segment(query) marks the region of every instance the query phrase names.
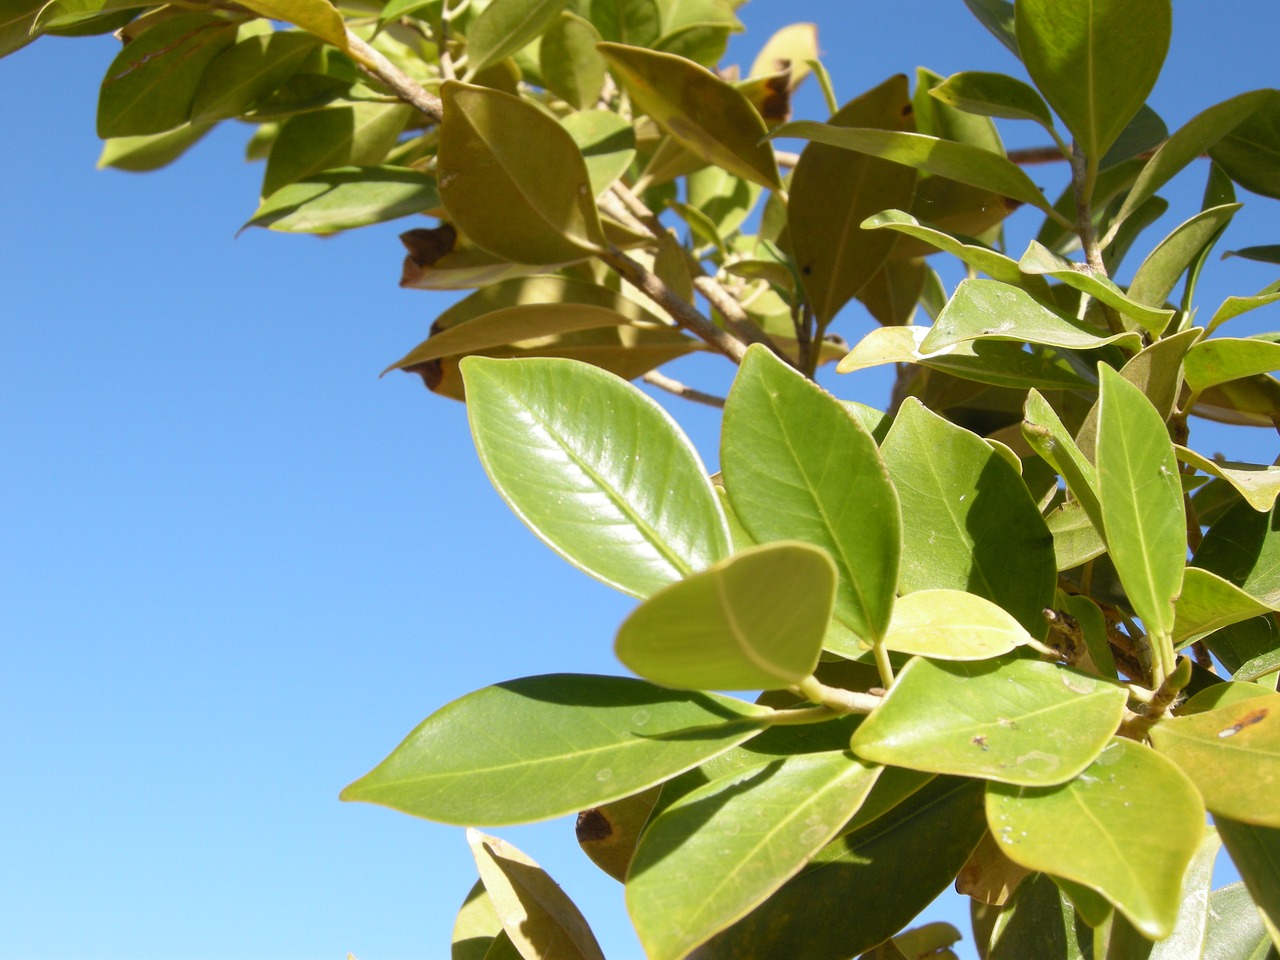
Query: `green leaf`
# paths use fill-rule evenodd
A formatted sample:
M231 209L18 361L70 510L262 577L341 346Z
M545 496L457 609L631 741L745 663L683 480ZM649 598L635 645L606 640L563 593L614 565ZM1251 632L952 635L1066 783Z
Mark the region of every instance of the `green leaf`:
M1033 637L1042 638L1048 629L1041 611L1053 601L1056 570L1052 538L1025 484L1013 467L978 436L944 420L913 399L905 401L881 449L902 504L903 550L899 590L905 593L928 588L951 588L978 594L1006 609Z
M99 169L111 168L133 172L147 172L161 168L176 160L211 130L212 124L187 124L165 133L131 137L112 138L105 141L97 165Z
M761 193L760 187L756 184L734 176L717 167L707 166L688 175L686 185L688 203L703 213L714 226L717 233L722 237L728 238L741 226L751 212ZM789 269L778 262L779 267L789 273Z
M811 23L792 23L776 31L765 43L753 61L748 77L763 77L790 70L789 88L793 91L811 71L811 61L816 61L820 54L817 25Z
M1034 957L1043 960L1083 960L1091 956L1081 945L1091 943L1090 932L1052 878L1042 873L1034 873L1019 884L1010 901L1000 913L993 930L988 960L1022 960Z
M1213 827L1206 827L1203 837L1183 880L1179 910L1172 933L1166 939L1153 943L1136 930L1123 916L1116 916L1111 925L1107 949L1107 957L1129 960L1200 960L1206 948L1206 931L1210 916L1211 889L1214 862L1220 847L1220 841Z
M1053 120L1047 104L1035 89L1022 81L1004 74L974 71L954 74L941 84L929 90L932 96L956 108L979 115L1009 119L1022 119L1036 121L1050 133L1054 132Z
M1015 14L1014 3L1009 0L965 0L965 4L977 19L1016 57L1021 57L1014 28Z
M639 47L650 46L658 40L662 32L662 13L659 0L591 0L590 7L592 20L604 40Z
M535 104L495 90L447 81L441 89L445 115L439 149L438 178L441 196L452 221L474 243L495 254L519 263L556 264L577 260L601 250L606 245L584 159L569 132Z
M1242 880L1209 893L1209 911L1203 960L1275 960L1277 954L1254 903Z
M267 227L277 231L307 233L330 233L394 219L438 207L440 201L434 177L409 168L381 166L377 167L345 167L312 174L281 188L265 199L245 226Z
M1280 830L1271 828L1237 822L1225 817L1220 817L1215 820L1219 833L1259 912L1270 925L1272 941L1276 941L1276 931L1280 926Z
M1162 308L1163 297L1158 304L1149 305L1127 294L1107 278L1079 271L1074 265L1033 240L1018 264L1022 272L1050 276L1073 288L1091 296L1137 322L1155 336L1162 334L1175 314L1175 310Z
M882 769L860 762L845 751L794 755L719 779L684 795L647 826L633 860L626 888L627 906L647 956L659 960L676 960L743 917L796 874L815 853L830 842L862 802Z
M827 960L854 956L881 943L899 931L951 883L984 831L980 793L975 782L938 778L904 802L824 848L805 869L750 914L691 954L690 960Z
M664 686L694 690L780 689L797 683L814 673L835 599L836 568L825 551L800 542L776 542L742 551L653 595L627 618L619 629L614 650L621 661L638 675Z
M349 166L372 166L382 163L413 113L412 108L401 104L356 103L294 115L284 122L272 145L264 174L262 195L269 198L284 186L321 172Z
M1269 606L1280 604L1280 526L1274 513L1258 513L1248 503L1240 502L1229 510L1211 527L1196 551L1192 563L1219 575L1240 587Z
M1255 375L1280 370L1280 344L1259 339L1214 338L1199 342L1189 350L1185 360L1185 374L1188 385L1196 391L1202 391L1221 383Z
M1280 245L1263 245L1259 246L1253 246L1225 252L1221 258L1225 259L1235 257L1258 262L1273 263L1280 263Z
M6 57L36 38L33 29L37 15L46 4L48 0L0 0L0 57Z
M1072 569L1105 553L1106 545L1078 500L1072 500L1066 502L1046 516L1046 524L1054 538L1055 555L1059 571Z
M599 197L629 168L635 156L635 132L628 122L613 112L604 110L584 110L567 115L561 122L582 152L594 197Z
M1268 90L1255 108L1215 144L1209 147L1209 154L1237 184L1253 192L1272 198L1280 197L1280 176L1277 172L1277 166L1280 162L1280 91Z
M1254 296L1246 297L1231 296L1226 298L1210 320L1206 330L1206 336L1211 335L1218 326L1227 321L1259 307L1265 306L1280 300L1280 283L1272 283Z
M952 297L933 325L931 333L920 345L924 351L933 352L954 343L985 338L1011 340L1069 349L1093 349L1113 343L1136 348L1140 338L1134 333L1107 335L1072 317L1044 306L1023 289L993 280L962 280Z
M539 49L541 72L547 88L579 110L589 109L597 102L607 71L606 64L596 48L601 39L593 24L567 11L562 13L543 36Z
M1101 243L1105 247L1113 241L1121 225L1175 175L1216 143L1259 107L1270 96L1270 91L1260 90L1241 94L1206 109L1175 131L1147 162L1129 191Z
M588 365L559 359L494 360L470 356L462 364L468 392L468 409L479 456L499 492L522 520L544 541L572 563L613 587L643 597L728 555L728 530L710 483L689 440L656 402L615 376ZM596 427L606 421L611 427L605 436Z
M1223 627L1271 612L1270 608L1233 584L1213 573L1197 567L1189 567L1185 572L1181 594L1175 604L1175 620L1173 635L1174 642L1180 644L1194 640Z
M569 0L493 0L467 27L467 77L470 78L518 51L540 35L557 19Z
M629 92L634 104L686 150L734 175L772 189L782 188L771 145L763 141L767 131L763 120L742 93L701 66L674 55L608 42L598 46L613 72Z
M930 224L918 220L910 214L891 209L873 215L862 223L863 230L887 229L917 238L940 250L951 254L970 266L1001 282L1025 288L1043 298L1049 298L1048 284L1040 277L1023 273L1017 261L980 243L975 239L948 233Z
M1097 475L1095 467L1085 456L1054 410L1037 390L1031 390L1025 402L1022 431L1025 439L1063 478L1069 490L1098 532L1103 528L1102 513L1097 494Z
M884 642L887 649L903 653L944 660L980 660L1000 656L1029 641L1030 637L1018 622L1002 609L984 598L956 590L938 589L912 592L898 600Z
M371 802L441 823L517 824L552 818L629 796L672 777L752 737L764 727L769 710L726 697L668 691L634 679L562 674L527 678L484 688L442 707L417 727L380 765L342 791L342 800Z
M847 373L889 363L915 363L963 378L993 385L1020 388L1069 389L1090 388L1095 385L1080 373L1073 364L1050 349L1025 350L1022 345L1009 341L985 340L964 342L950 345L934 353L922 353L919 346L930 331L929 327L911 325L880 327L872 330L838 363L837 372Z
M1181 592L1186 553L1186 525L1178 466L1164 422L1141 391L1110 368L1101 364L1100 408L1097 447L1097 474L1104 538L1133 608L1152 637L1170 636L1174 623L1173 599Z
M896 238L891 234L876 234L859 229L865 219L889 205L908 207L914 194L916 172L902 165L816 143L807 144L791 177L788 223L795 262L818 323L827 324L847 301L858 293L886 261ZM841 127L867 127L898 130L910 121L907 77L898 74L849 103L830 118L831 125Z
M292 31L276 31L243 37L215 58L200 79L193 98L191 116L193 122L209 122L238 116L250 109L257 101L271 93L292 76L316 48L316 39L309 34Z
M471 828L466 833L483 884L506 934L523 957L553 957L568 960L604 960L604 956L584 917L560 887L529 857L510 844Z
M770 138L797 138L851 150L909 166L923 172L946 178L1025 203L1047 212L1053 207L1028 175L1016 164L1001 155L981 148L921 134L884 130L840 127L809 121L797 121L779 126L769 133Z
M1103 750L1119 725L1127 695L1121 686L1058 664L1013 658L997 661L940 663L916 657L902 670L882 704L860 725L852 740L853 751L866 760L932 772L953 774L1029 786L1045 786L1064 783L1085 769Z
M929 268L922 259L901 260L891 259L875 273L858 293L857 298L877 322L883 325L899 325L910 324L922 295Z
M987 787L987 818L1004 853L1017 863L1079 883L1106 896L1137 929L1153 940L1170 935L1178 915L1183 877L1198 848L1203 831L1204 809L1194 787L1172 763L1137 742L1117 738L1078 777L1056 788L1014 786L992 782Z
M494 909L492 901L486 891L482 881L477 881L467 895L457 915L452 933L450 960L483 960L496 937L503 932L502 924Z
M726 486L735 514L758 543L795 538L827 550L839 573L834 616L853 633L869 643L881 638L888 626L894 600L901 543L901 522L898 501L873 438L835 398L795 371L762 346L749 347L725 406L721 458ZM838 651L856 655L860 647L852 643Z
M1280 696L1271 694L1188 716L1164 719L1151 730L1150 737L1157 750L1177 764L1198 788L1209 810L1217 815L1265 827L1280 828L1280 805L1275 802L1280 793Z
M1158 114L1147 105L1143 104L1099 163L1100 169L1113 168L1159 147L1169 136L1167 127Z
M1270 512L1280 491L1280 466L1211 460L1185 447L1174 446L1178 459L1210 475L1225 480L1257 511Z
M294 24L343 50L347 47L346 28L341 14L329 0L244 0L243 6L268 19Z
M1159 308L1164 303L1183 274L1226 227L1242 204L1232 203L1207 209L1181 224L1155 248L1138 268L1128 289L1129 296L1139 302Z
M202 13L179 14L157 24L124 47L109 67L101 87L97 116L97 133L102 139L161 133L182 126L190 118L193 99L202 76L211 62L235 41L236 24Z
M1142 105L1155 84L1168 50L1172 26L1171 0L1085 0L1065 8L1051 0L1018 0L1015 28L1022 59L1031 78L1092 161L1100 161Z

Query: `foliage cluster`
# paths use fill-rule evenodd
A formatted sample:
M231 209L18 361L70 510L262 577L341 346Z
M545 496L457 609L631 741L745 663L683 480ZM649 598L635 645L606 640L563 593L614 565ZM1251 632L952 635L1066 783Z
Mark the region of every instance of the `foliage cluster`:
M1280 284L1200 310L1198 275L1240 206L1235 189L1280 198L1280 91L1256 90L1208 107L1171 134L1145 102L1161 71L1172 28L1171 0L965 0L1029 77L974 72L892 77L841 106L821 62L812 25L795 24L769 39L746 76L714 69L739 23L731 0L391 0L385 6L310 0L1 0L0 56L37 36L116 32L125 43L102 83L97 120L105 166L148 171L173 161L223 119L255 124L248 155L266 160L260 205L248 225L322 235L420 213L440 225L406 232L405 286L473 291L437 319L428 338L391 367L420 374L433 392L466 400L479 456L499 492L533 532L574 565L641 602L616 632L616 655L638 678L544 675L488 686L437 711L343 795L453 825L502 826L577 813L581 847L619 882L647 954L657 959L942 957L959 934L945 924L902 930L949 883L970 897L978 951L986 958L1264 958L1280 944L1280 520L1280 466L1220 461L1188 446L1191 416L1265 428L1280 426L1280 333L1230 338L1219 327L1280 297ZM468 831L480 875L456 922L454 958L596 958L601 953L582 915L539 867L503 840ZM724 405L719 474L709 477L681 428L629 380L640 377L694 400ZM1062 197L1046 198L1002 144L992 118L1039 124L1072 177ZM1211 159L1201 208L1138 257L1138 239L1168 206L1157 191L1206 152ZM894 363L899 374L887 412L836 399L812 380L826 362L843 373ZM694 351L719 352L739 367L724 401L670 380L657 368ZM1016 258L1005 249L1002 221L1020 205L1044 214L1037 238ZM790 94L811 74L827 96L827 120L790 122ZM831 327L854 299L880 323L850 349ZM963 262L969 275L950 291L928 262L939 251ZM1244 881L1211 892L1212 866L1221 844ZM1280 247L1234 253L1280 263ZM798 156L774 148L780 137L806 142Z

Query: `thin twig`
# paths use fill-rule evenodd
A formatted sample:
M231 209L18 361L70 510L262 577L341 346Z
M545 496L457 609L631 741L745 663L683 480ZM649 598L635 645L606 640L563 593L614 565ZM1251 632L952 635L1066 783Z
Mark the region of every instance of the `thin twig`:
M642 378L646 383L684 399L709 406L723 409L725 405L725 398L698 390L665 375L655 370L644 374Z
M798 164L800 157L800 153L778 150L774 150L775 159L779 166L793 168Z
M442 102L388 60L385 56L356 35L348 28L345 33L349 52L359 65L382 81L403 101L413 106L434 122L441 122L443 118Z
M745 354L745 345L738 339L716 325L690 304L678 296L655 274L614 246L610 245L598 257L622 277L660 306L677 324L700 338L735 362L740 363Z

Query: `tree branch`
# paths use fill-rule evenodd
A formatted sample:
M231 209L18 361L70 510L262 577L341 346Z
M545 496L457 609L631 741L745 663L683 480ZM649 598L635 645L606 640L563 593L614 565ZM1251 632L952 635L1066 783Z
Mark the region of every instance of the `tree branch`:
M698 390L655 370L644 374L642 378L646 383L686 400L722 409L725 405L725 398Z
M429 92L388 60L385 56L356 35L348 28L346 32L348 51L360 66L383 82L403 101L416 108L434 122L439 123L443 117L441 100Z

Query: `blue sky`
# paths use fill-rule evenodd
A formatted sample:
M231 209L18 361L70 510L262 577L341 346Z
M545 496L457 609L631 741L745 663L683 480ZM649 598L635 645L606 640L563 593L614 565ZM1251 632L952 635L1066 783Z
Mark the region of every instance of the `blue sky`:
M10 785L0 800L0 957L28 960L358 957L367 960L445 956L454 912L475 876L462 831L335 799L339 789L381 759L418 721L445 702L495 680L554 671L618 672L611 636L632 602L570 569L521 527L492 490L474 456L462 406L430 396L413 377L376 374L421 339L448 297L398 289L402 221L327 240L237 230L253 211L261 169L241 159L248 128L224 125L173 168L146 176L94 171L96 85L115 51L111 40L42 40L1 63L0 128L8 145L0 156L0 411L4 498L0 499L0 756ZM749 32L732 44L729 60L748 64L772 30L796 18L816 21L841 100L920 64L945 75L965 68L1018 72L1012 57L955 0L785 3L758 0L741 11ZM1171 126L1244 89L1280 85L1274 55L1280 7L1264 0L1178 0L1169 66L1150 102ZM612 960L639 957L618 888L576 851L571 820L499 832L542 862L581 904ZM1202 310L1275 280L1275 267L1212 260L1201 285ZM1192 446L1270 463L1274 437L1195 425ZM1278 242L1275 203L1244 194L1247 205L1227 234L1225 247ZM1206 169L1199 163L1167 191L1174 213L1151 240L1197 210ZM713 464L717 418L702 407L668 404ZM826 378L840 395L883 404L883 377ZM686 379L723 384L726 371L697 360L678 369ZM1241 333L1279 326L1273 307L1238 325ZM850 308L839 328L854 339L869 322ZM1010 145L1039 143L1033 128L1005 127ZM1034 177L1056 192L1062 172L1038 167ZM821 116L812 83L797 115ZM1018 251L1030 228L1022 218L1011 228Z

